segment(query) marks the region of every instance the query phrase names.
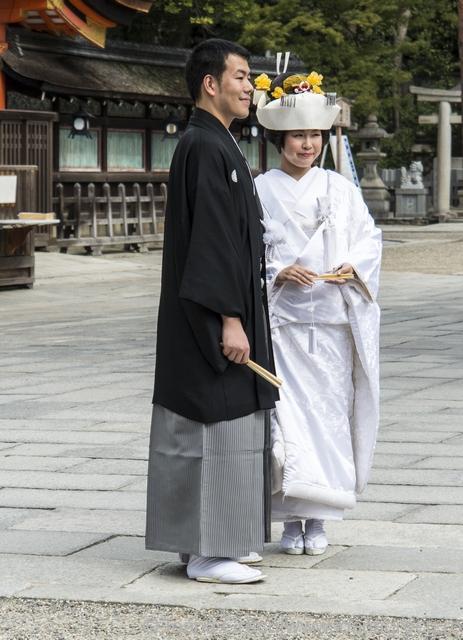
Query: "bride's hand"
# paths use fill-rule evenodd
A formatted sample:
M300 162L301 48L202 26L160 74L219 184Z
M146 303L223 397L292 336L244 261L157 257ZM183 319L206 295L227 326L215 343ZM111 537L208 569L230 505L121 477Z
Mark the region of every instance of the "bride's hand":
M336 284L340 285L344 284L348 281L342 278L343 274L351 274L355 272L352 265L348 263L343 263L338 269L333 272L342 276L339 278L326 281L329 284Z
M318 274L297 264L292 265L287 267L280 271L276 279L276 284L280 285L287 281L306 286L312 286L315 278Z

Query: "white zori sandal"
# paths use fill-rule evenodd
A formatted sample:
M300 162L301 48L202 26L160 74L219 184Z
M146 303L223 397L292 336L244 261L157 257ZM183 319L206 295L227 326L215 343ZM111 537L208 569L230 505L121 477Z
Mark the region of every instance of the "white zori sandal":
M264 558L256 552L251 552L246 556L245 556L234 558L235 561L241 564L255 564L261 562Z
M202 582L228 584L241 584L257 582L265 578L261 571L254 569L230 559L222 558L192 556L187 566L187 576L192 579Z
M304 538L302 533L296 536L291 536L286 533L283 533L280 544L280 548L284 553L292 555L302 555L304 552Z
M306 520L304 540L305 553L308 555L320 555L324 554L328 546L328 542L324 527L324 521L316 519Z

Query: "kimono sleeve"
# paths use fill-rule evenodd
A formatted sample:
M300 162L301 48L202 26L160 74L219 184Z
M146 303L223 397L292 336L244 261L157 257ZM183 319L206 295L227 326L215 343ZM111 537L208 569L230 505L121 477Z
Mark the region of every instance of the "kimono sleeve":
M375 224L361 195L357 189L352 188L350 199L351 219L349 249L346 261L353 265L356 274L371 295L371 299L375 300L378 292L379 284L379 277L382 249L382 232Z
M179 296L190 325L203 355L217 372L224 372L229 362L222 354L220 344L222 325L221 315L240 318L245 326L247 311L246 297L247 291L243 270L241 253L240 212L236 210L230 185L228 181L226 161L220 148L206 143L192 150L189 158L186 180L189 208L189 236L183 272L180 276Z

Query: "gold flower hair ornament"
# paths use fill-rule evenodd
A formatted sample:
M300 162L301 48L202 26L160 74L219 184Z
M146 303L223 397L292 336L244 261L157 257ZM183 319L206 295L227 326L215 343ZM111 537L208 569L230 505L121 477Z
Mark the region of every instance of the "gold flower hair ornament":
M266 92L268 98L278 99L288 95L310 92L324 95L324 91L320 88L323 80L323 75L313 71L307 76L299 74L292 75L285 79L283 83L283 87L278 86L272 91L270 91L272 81L267 74L263 73L258 76L254 82L256 91L262 92Z

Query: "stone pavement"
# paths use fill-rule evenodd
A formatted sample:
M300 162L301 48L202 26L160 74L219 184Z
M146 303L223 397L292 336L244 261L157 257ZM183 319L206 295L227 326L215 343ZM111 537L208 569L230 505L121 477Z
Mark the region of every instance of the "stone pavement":
M160 252L145 254L112 254L101 257L37 253L37 282L33 290L0 290L1 369L0 408L0 596L165 604L202 608L463 619L463 279L458 275L384 271L382 286L382 424L371 483L358 506L344 522L329 524L330 549L323 557L292 557L278 553L279 526L274 526L274 544L268 545L263 562L268 579L262 583L248 586L202 585L186 580L174 554L144 551L145 478L153 376L155 319L160 270Z

